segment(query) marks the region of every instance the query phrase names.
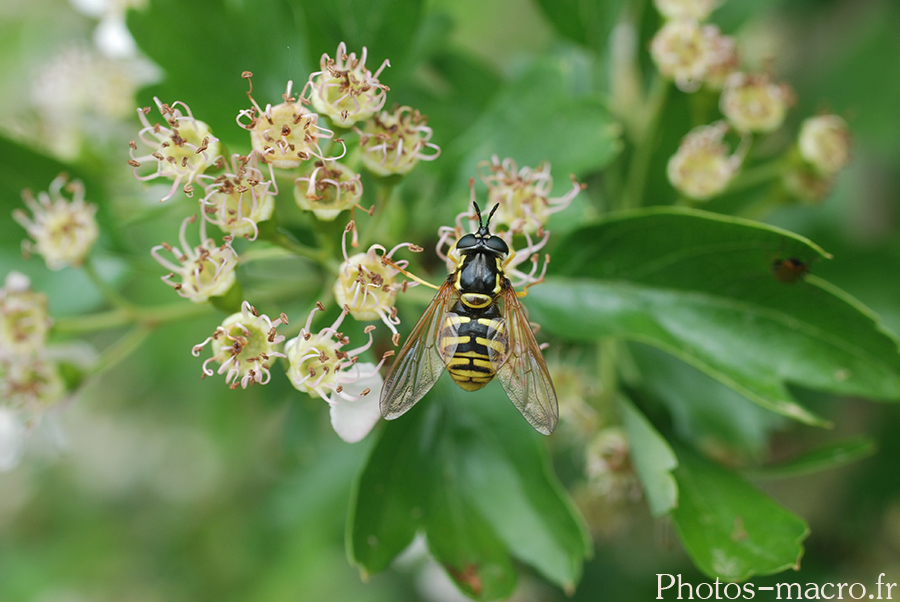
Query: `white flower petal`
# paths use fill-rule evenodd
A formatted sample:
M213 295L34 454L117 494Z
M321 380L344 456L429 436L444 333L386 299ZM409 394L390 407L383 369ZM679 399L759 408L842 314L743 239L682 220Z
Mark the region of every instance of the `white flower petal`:
M354 371L358 374L374 373L371 377L361 378L353 382L343 384L343 393L356 398L366 389L370 389L370 393L355 401L347 400L333 393L329 401L332 424L335 431L343 440L352 443L362 440L371 430L381 416L379 405L379 394L384 380L375 369L374 363L355 364L348 372L350 376Z
M25 439L23 426L14 412L6 408L0 407L0 472L4 472L12 469L17 466L21 458Z

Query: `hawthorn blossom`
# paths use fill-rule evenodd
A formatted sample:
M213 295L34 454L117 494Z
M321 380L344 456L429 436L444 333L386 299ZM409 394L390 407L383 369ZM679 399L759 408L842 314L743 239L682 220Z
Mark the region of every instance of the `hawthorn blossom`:
M246 72L242 76L250 82L250 89L247 94L252 105L250 109L241 110L237 117L237 124L250 133L252 147L264 162L270 163L275 167L285 169L294 168L313 157L324 159L319 140L333 138L334 132L318 125L318 114L304 109L304 98L292 96L293 81L288 82L282 103L273 106L269 103L263 110L252 96L252 73Z
M77 180L68 183L68 176L61 174L52 181L48 192L41 191L36 198L27 190L23 192L24 202L31 212L31 216L21 209L14 210L12 216L24 228L34 241L23 241L23 250L28 254L35 252L43 257L49 269L58 270L68 266L81 266L100 233L95 219L96 205L85 202L85 190L83 184ZM63 190L73 195L70 201L63 195Z
M56 363L49 360L38 354L9 357L0 359L0 404L12 409L23 412L25 417L32 418L40 416L44 411L60 402L66 396L66 388Z
M565 209L584 187L571 176L572 186L564 195L557 197L550 197L553 185L553 180L550 174L550 163L544 162L536 169L527 166L520 169L512 158L506 158L501 162L495 154L490 161L483 161L478 168L486 168L486 173L480 174L481 179L488 187L488 205L500 204L492 219L494 224L504 224L514 233L542 231L550 215Z
M409 265L407 260L393 261L393 256L400 248L407 248L416 253L423 249L410 243L401 243L389 250L378 244L371 245L367 251L348 256L346 240L348 232L355 228L352 220L345 229L342 238L342 249L344 260L339 267L339 276L334 285L334 291L337 303L348 311L354 319L361 321L370 321L379 319L392 331L396 345L400 337L396 327L400 322L395 304L398 292L405 291L409 283L405 280L397 283L397 277L400 273L394 266L404 269ZM389 264L385 259L392 260Z
M193 183L199 175L215 164L220 152L219 138L214 137L208 125L194 118L190 109L185 103L178 101L170 105L162 103L158 98L154 97L154 101L168 127L156 123L151 125L147 117L151 109L147 107L138 109L137 113L143 127L139 132L138 139L153 150L141 156L134 156L138 147L136 141L131 141L128 164L133 167L135 176L138 180L147 181L162 177L171 179L173 183L169 191L160 201L169 200L174 194L180 185L187 196L193 195ZM145 163L153 161L157 165L154 171L144 175L139 175L138 171Z
M209 338L192 348L192 355L196 358L207 344L211 344L212 356L202 364L203 378L217 374L225 374L225 379L231 389L244 388L254 384L267 385L271 376L269 368L274 358L286 356L277 349L286 337L277 334L276 329L279 325L288 323L287 317L283 312L278 319L272 320L265 314L260 314L249 302L243 301L240 312L228 316ZM220 365L215 371L208 366L215 361Z
M0 290L0 358L35 354L44 348L51 323L49 316L46 295L31 290L30 282L27 276L15 271L7 274L4 285Z
M203 217L234 237L239 235L254 241L258 235L258 223L268 220L274 212L275 196L278 192L271 166L268 180L259 168L259 160L256 152L252 152L249 156L232 155L231 170L216 177L205 176L212 181L204 187L206 195L199 202L204 209Z
M726 78L720 99L720 110L738 132L772 132L783 124L788 108L793 101L793 93L788 85L772 83L770 76L766 74L749 74L741 72L734 72Z
M327 160L316 160L312 172L296 179L293 190L295 201L300 209L313 212L320 221L332 221L344 210L359 206L363 189L359 174L355 173L342 164Z
M207 237L205 220L200 220L200 244L194 247L189 245L186 238L187 226L196 222L196 215L183 220L179 233L180 249L164 242L150 249L153 257L170 272L161 278L163 282L173 287L179 295L197 303L205 302L211 297L224 296L236 282L235 270L239 259L231 244L231 238L226 236L222 245L217 245L212 238ZM161 255L162 249L173 255L176 262L170 261Z
M323 54L320 60L320 70L311 74L301 96L306 97L309 93L309 99L316 111L327 116L344 127L349 127L358 121L364 121L383 108L389 88L379 82L378 78L385 67L390 66L389 60L385 60L373 75L366 67L367 49L363 47L361 55L358 59L355 53L347 54L345 42L339 42L334 59L327 54Z
M608 427L598 433L587 447L585 457L585 471L589 488L597 495L606 497L613 501L626 501L640 499L641 487L631 457L628 437L621 427Z
M403 105L391 111L382 111L369 119L361 129L354 127L355 131L359 134L363 165L370 171L378 176L402 175L408 173L421 160L430 161L436 159L440 154L440 147L430 142L432 131L427 125L427 117L418 111ZM425 154L429 148L433 150L434 154Z
M324 311L324 305L317 303L316 308L311 311L307 321L298 336L284 344L289 364L287 375L293 386L298 390L314 397L318 397L329 403L333 427L339 436L349 442L359 441L368 433L381 416L378 397L383 381L379 371L387 358L394 354L388 351L377 364L358 363L360 354L371 348L373 343L372 332L376 326L368 325L364 331L370 339L363 345L345 352L344 347L350 344L349 338L338 330L349 311L346 307L331 325L315 333L311 331L312 320L317 311Z
M667 19L682 19L687 18L702 21L708 18L713 11L723 0L654 0L654 4L658 11Z
M692 19L677 19L666 22L651 40L650 49L651 57L664 77L672 79L681 90L688 92L696 91L702 83L710 68L718 58L714 41L720 34L716 25L702 25Z
M743 156L742 150L730 155L728 147L723 140L729 126L722 120L711 125L697 127L684 136L677 151L670 159L667 166L667 175L670 182L678 191L694 199L706 200L723 192L741 167Z
M546 246L550 235L549 231L544 230L534 236L527 230L516 236L511 230L492 233L505 241L510 250L509 256L503 266L504 272L514 288L529 287L543 281L549 262L549 255L545 253L542 263L539 253ZM476 214L472 211L466 211L457 215L454 226L441 226L438 231L438 241L436 247L436 253L446 264L448 271L453 272L459 264L461 258L457 252L456 245L459 239L466 234L477 231L479 226ZM525 262L530 263L530 269L519 269ZM473 198L474 200L474 184L470 183Z
M850 136L847 124L840 116L829 114L811 117L804 120L801 126L798 138L798 145L801 157L823 175L835 174L846 165L850 157Z

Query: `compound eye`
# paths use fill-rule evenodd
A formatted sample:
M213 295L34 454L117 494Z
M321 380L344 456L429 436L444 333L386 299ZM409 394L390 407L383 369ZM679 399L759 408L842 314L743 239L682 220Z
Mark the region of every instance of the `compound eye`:
M460 238L456 245L458 249L465 249L475 247L478 243L478 239L472 234L467 234Z
M508 246L504 240L498 236L490 236L485 242L486 246L491 250L503 254L508 254L509 250Z

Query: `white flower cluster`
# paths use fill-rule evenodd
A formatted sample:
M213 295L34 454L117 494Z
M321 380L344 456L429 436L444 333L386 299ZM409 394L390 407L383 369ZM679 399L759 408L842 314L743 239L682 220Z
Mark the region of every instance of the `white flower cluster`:
M793 90L786 84L774 81L768 72L741 71L741 63L735 39L721 33L717 26L706 21L721 0L654 0L654 4L666 21L650 43L651 55L662 76L673 80L682 91L692 93L705 88L719 94L718 106L723 119L712 124L696 127L684 137L677 151L669 160L667 175L672 186L686 197L695 201L709 200L726 191L741 169L754 136L773 132L781 128L794 98ZM819 200L830 189L836 172L846 163L849 155L849 137L845 122L836 115L824 115L804 121L797 143L799 160L784 165L782 180L787 192L800 199ZM738 140L733 152L725 139L730 130Z

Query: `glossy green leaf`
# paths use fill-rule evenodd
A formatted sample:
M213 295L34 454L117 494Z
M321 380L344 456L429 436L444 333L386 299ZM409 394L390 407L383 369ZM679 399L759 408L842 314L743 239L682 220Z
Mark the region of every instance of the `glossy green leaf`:
M649 345L634 343L628 346L631 358L639 373L639 381L633 385L639 392L664 405L671 415L674 429L682 439L694 442L697 447L714 452L719 457L723 454L755 460L761 458L768 446L768 436L772 430L784 424L784 418L750 401L746 397L676 357Z
M837 441L816 449L808 451L786 460L752 471L752 475L756 477L773 478L790 477L833 469L850 464L873 455L876 451L876 445L873 439L866 437L857 437L845 440Z
M685 449L678 449L679 465L675 472L679 490L679 505L672 513L674 524L684 546L698 568L711 578L717 577L729 581L741 581L756 575L773 574L789 568L797 568L803 552L802 542L810 532L804 521L774 501L738 475Z
M285 0L261 0L250 2L233 2L222 0L200 3L171 0L153 0L144 8L128 13L128 27L143 52L165 71L165 80L142 95L140 103L149 104L153 95L170 104L177 100L188 103L196 118L210 125L214 134L227 143L249 147L248 134L234 123L239 111L250 106L246 94L249 84L240 76L245 70L253 73L254 98L262 105L279 103L289 79L294 81L294 93L301 90L314 63L307 59L303 31L291 5ZM336 42L319 52L334 52Z
M675 355L770 410L810 423L821 424L825 422L792 398L785 384L789 382L815 389L887 400L900 399L900 360L896 337L885 329L875 315L844 292L811 275L791 283L780 281L771 272L775 258L798 258L815 268L815 260L828 255L805 238L762 224L688 209L654 208L615 215L574 232L555 248L553 265L563 277L549 278L546 285L535 288L526 301L534 319L556 335L583 341L605 336L623 337L659 347Z
M560 188L568 187L568 174L580 175L599 170L615 158L621 148L620 128L608 112L602 99L582 92L583 80L590 77L588 61L578 53L561 53L540 59L502 88L479 118L447 150L448 157L460 159L459 180L464 186L476 172L477 164L496 155L500 158L511 157L521 166L537 166L544 161L550 161Z
M445 477L433 481L427 492L426 512L423 517L428 546L431 552L463 592L478 600L494 600L507 598L514 590L517 578L510 556L505 544L499 539L489 523L467 499L457 494L453 487L458 481L458 476L445 472L432 475ZM452 466L445 466L449 473L454 470Z
M316 62L323 52L334 58L338 42L345 41L348 52L354 52L361 57L362 47L366 46L371 57L366 64L374 73L386 58L394 65L381 75L382 82L390 85L392 71L407 70L413 66L417 57L409 56L408 51L419 26L423 4L421 0L333 0L328 2L306 2L298 4L305 17L306 35L309 42L308 55Z
M678 463L676 456L669 445L642 413L629 401L620 398L619 405L624 427L628 436L630 453L634 466L653 516L660 517L676 507L678 500L678 488L672 473Z
M413 428L425 429L419 414L416 421L389 423L384 427L363 471L356 482L347 534L347 545L350 556L365 575L382 571L411 543L420 526L424 510L423 487L421 482L417 482L413 475L430 476L428 458L422 456L428 452L418 447L423 434Z
M430 81L416 85L415 89L398 89L390 91L393 98L395 93L400 102L414 107L428 116L428 124L434 132L433 142L444 148L465 131L460 125L472 123L478 119L493 96L498 93L497 84L501 77L495 68L481 59L446 47L434 49L428 64L429 71L438 82ZM447 169L445 161L431 163L435 169Z
M585 557L590 553L590 544L580 519L551 470L542 436L535 433L507 400L497 382L476 393L463 393L445 377L414 409L397 420L385 424L374 450L358 481L348 535L351 558L367 573L382 570L422 530L436 559L443 564L460 587L480 599L491 599L511 593L515 578L509 558L513 556L529 564L561 587L572 588L577 583Z
M622 8L625 4L624 0L538 0L538 4L555 29L564 36L574 41L592 48L605 47L610 33Z

